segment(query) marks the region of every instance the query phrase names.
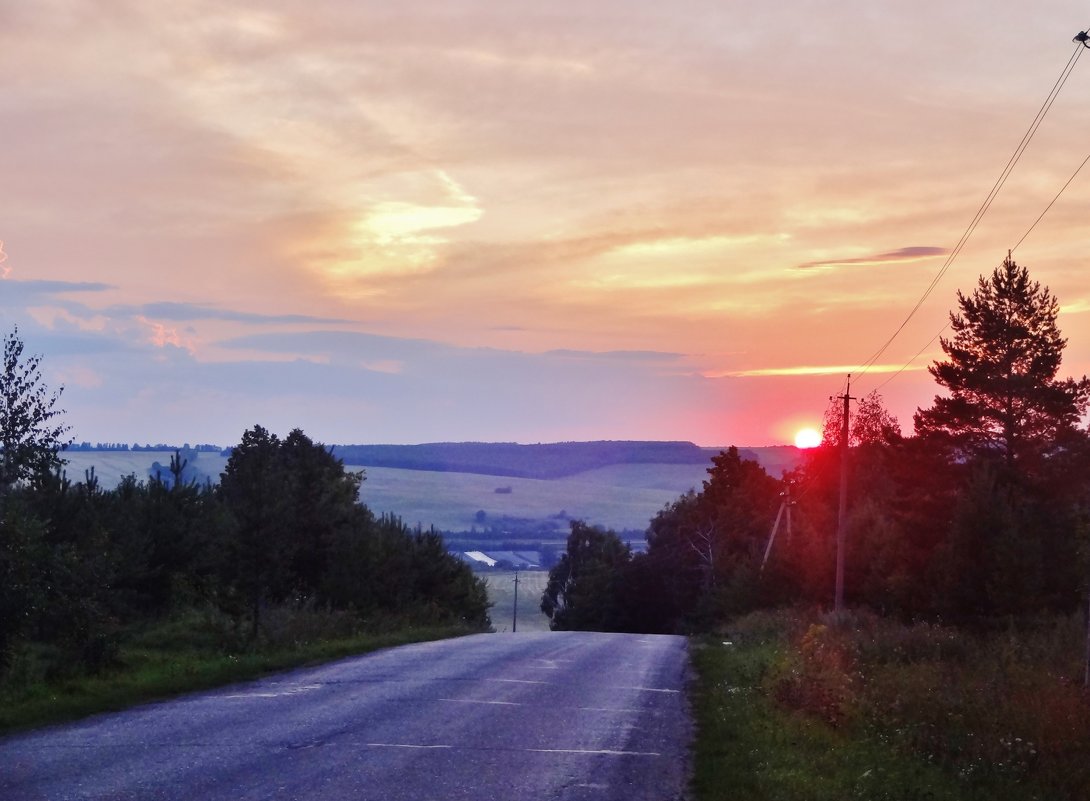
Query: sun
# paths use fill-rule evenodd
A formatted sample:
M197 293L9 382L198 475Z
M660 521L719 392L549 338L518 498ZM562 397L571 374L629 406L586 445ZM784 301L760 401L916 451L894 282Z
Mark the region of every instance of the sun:
M822 433L811 427L799 429L795 435L794 441L796 448L805 449L816 447L820 445L822 441Z

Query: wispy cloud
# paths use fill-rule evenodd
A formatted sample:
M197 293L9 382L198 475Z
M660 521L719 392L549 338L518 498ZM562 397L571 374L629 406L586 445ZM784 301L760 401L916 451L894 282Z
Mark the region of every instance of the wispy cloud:
M807 262L797 265L796 269L828 268L846 266L873 266L886 264L914 262L948 254L947 248L928 246L908 246L897 250L864 256L838 259L830 259Z
M101 314L112 316L138 316L178 322L209 320L255 324L346 324L352 322L348 319L294 314L275 315L254 313L222 308L217 306L197 303L155 302L138 305L113 305L102 310Z
M0 308L31 314L34 307L51 307L65 309L72 317L89 318L97 314L85 304L64 297L71 294L91 295L116 289L114 285L97 282L77 282L50 280L23 280L12 278L5 278L0 293Z
M753 369L734 371L710 371L702 374L707 378L718 378L731 377L736 378L751 377L796 376L843 375L859 370L859 365L801 365L795 366ZM919 364L906 367L902 364L877 364L869 366L866 372L878 374L905 371L917 371L926 369L925 365Z
M569 349L556 349L544 352L546 356L557 356L569 358L626 361L641 362L651 362L674 361L683 358L683 354L677 353L653 351L620 350L612 351L589 351Z

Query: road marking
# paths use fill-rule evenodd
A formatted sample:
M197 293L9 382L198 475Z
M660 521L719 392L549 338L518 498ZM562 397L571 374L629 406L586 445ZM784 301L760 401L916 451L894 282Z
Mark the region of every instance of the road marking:
M549 682L530 680L506 679L486 679L486 681L505 683L512 683L529 684L544 685L549 684Z
M648 692L655 692L673 694L679 694L681 690L674 689L654 688L635 686L631 686L627 687L621 687L617 689L634 690Z
M606 749L600 750L574 749L511 749L534 753L580 754L587 755L630 756L655 757L661 757L663 754L656 752L641 752L610 750Z
M484 748L462 747L450 745L430 745L395 743L365 743L365 747L380 748L395 748L417 750L456 750L479 751L497 751L527 753L618 756L661 757L661 752L644 752L603 749L555 749L533 748Z
M578 711L605 712L638 713L642 712L644 710L625 708L605 708L583 707L578 707Z
M320 684L314 684L288 688L282 691L270 692L259 692L237 694L222 696L227 699L264 698L273 698L289 696L319 689L323 686Z
M439 701L450 702L472 704L498 705L519 706L524 706L520 703L503 701L463 699L460 699L440 698Z

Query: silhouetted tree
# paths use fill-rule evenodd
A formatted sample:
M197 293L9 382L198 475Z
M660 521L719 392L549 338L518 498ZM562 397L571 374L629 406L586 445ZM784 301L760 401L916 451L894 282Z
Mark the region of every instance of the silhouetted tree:
M567 542L567 550L551 570L541 603L541 611L550 618L550 627L554 630L587 630L608 631L617 629L623 616L619 601L623 570L631 559L630 549L614 532L589 525L582 521L571 521L571 529Z
M648 557L663 574L663 603L673 608L678 620L712 618L722 614L753 608L767 600L764 594L770 585L759 585L758 577L762 552L778 508L781 483L769 476L757 462L742 458L737 448L732 447L714 457L701 491L687 493L658 513L647 531Z
M1040 459L1053 453L1057 443L1076 428L1090 398L1090 379L1057 379L1065 343L1056 324L1059 304L1048 288L1030 280L1027 269L1018 265L1009 255L989 278L981 277L971 297L958 292L959 312L949 314L954 337L939 340L947 358L930 366L930 372L949 395L936 397L932 408L918 410L915 417L916 434L951 445L960 458L979 456L1000 457L1009 469L1035 470Z
M256 637L260 626L262 606L267 602L283 600L292 588L291 566L298 544L287 525L290 496L286 489L287 479L277 436L257 425L245 432L239 445L234 448L222 475L219 490L229 516L229 528L225 558L221 562L222 577L229 592L221 598L236 615L249 614L252 638Z
M43 382L40 370L41 356L23 356L24 346L16 328L3 339L3 362L0 374L0 502L16 482L51 472L60 466L59 451L70 441L64 438L70 428L58 421L64 410L55 408L64 387L51 394Z

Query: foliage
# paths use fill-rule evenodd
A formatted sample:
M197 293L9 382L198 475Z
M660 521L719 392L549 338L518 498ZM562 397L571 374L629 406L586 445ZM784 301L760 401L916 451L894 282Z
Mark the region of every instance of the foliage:
M732 447L714 457L701 491L688 493L664 509L652 520L647 533L649 566L670 576L658 597L669 606L674 628L686 621L708 619L754 607L771 600L759 578L761 558L779 506L781 482L771 478L757 462L742 458L737 448Z
M582 521L572 521L566 552L549 572L549 577L541 602L541 610L549 619L552 630L617 630L621 625L622 615L618 593L623 569L631 560L631 551L614 532L590 526Z
M762 695L778 705L843 733L851 742L881 742L928 764L939 766L960 785L968 797L997 798L1083 799L1090 790L1090 695L1071 678L1078 670L1077 654L1083 626L1080 616L1044 618L1027 624L974 635L945 626L925 623L901 624L860 610L838 617L793 611L780 614L776 653L756 686ZM751 623L745 618L732 624L732 637L749 644ZM768 629L767 619L757 622L758 629Z
M885 407L881 396L876 389L860 399L849 421L849 445L853 447L891 442L897 440L902 436L899 422ZM832 397L824 415L822 441L826 446L839 447L842 436L844 412L842 398Z
M49 473L60 465L59 452L67 442L64 438L69 429L57 419L65 412L55 407L64 388L51 394L42 381L39 356L23 357L24 345L16 328L3 339L3 370L0 374L0 500L16 483Z
M700 491L688 491L662 509L649 523L646 552L624 560L595 559L594 580L582 583L580 605L601 609L597 617L581 612L578 626L661 632L704 631L726 616L792 602L829 604L833 591L842 461L848 490L845 598L848 603L905 619L942 619L980 628L996 617L1072 612L1086 599L1090 533L1090 436L1076 425L1090 398L1090 380L1056 379L1065 342L1056 326L1057 300L1009 258L968 297L958 293L960 313L951 315L954 337L942 343L948 358L931 371L951 395L916 415L917 436L906 438L876 391L856 405L846 451L840 449L843 404L836 400L828 408L823 445L810 451L801 467L777 481L733 447L715 457ZM548 613L563 609L560 591L569 574L561 572L543 602ZM779 509L788 520L765 561Z
M1090 380L1057 379L1065 343L1056 324L1059 304L1048 288L1030 280L1027 268L1018 266L1009 255L989 278L981 277L971 297L958 292L959 313L950 313L950 324L955 336L940 341L947 358L928 368L940 386L949 391L949 397L937 396L931 409L918 411L914 421L918 435L946 440L960 455L992 455L1001 457L1010 468L1017 464L1028 470L1051 453L1063 434L1075 428L1090 399Z
M805 716L779 704L766 689L768 675L783 657L787 633L783 627L800 621L781 614L756 613L741 620L741 629L695 641L692 654L696 677L691 694L697 733L694 751L694 797L702 801L765 801L841 801L849 798L870 801L964 801L964 785L943 770L875 736L831 728L815 717Z
M219 488L180 480L185 460L175 456L175 481L125 479L113 490L103 490L92 469L76 484L59 471L13 487L0 523L0 678L12 679L33 653L46 678L116 672L131 631L195 608L214 608L231 626L225 645L248 650L293 639L300 626L314 632L316 621L337 622L328 635L371 627L384 620L412 620L419 624L485 629L489 625L487 592L471 570L450 554L434 532L411 531L395 518L377 518L356 500L362 474L346 472L328 450L296 430L282 440L259 426L247 432L232 455Z

